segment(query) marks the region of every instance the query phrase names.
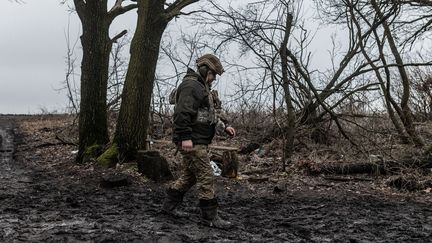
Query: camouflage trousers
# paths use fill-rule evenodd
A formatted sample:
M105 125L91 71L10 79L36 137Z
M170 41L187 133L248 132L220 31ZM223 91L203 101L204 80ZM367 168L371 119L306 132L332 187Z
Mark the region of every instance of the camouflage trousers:
M208 200L213 199L215 195L214 190L214 179L213 174L208 155L208 145L195 145L192 151L188 151L188 152L180 150L183 158L182 164L183 168L180 177L171 185L171 189L174 189L179 191L184 192L188 191L192 186L196 184L197 186L198 195L199 199L203 199Z

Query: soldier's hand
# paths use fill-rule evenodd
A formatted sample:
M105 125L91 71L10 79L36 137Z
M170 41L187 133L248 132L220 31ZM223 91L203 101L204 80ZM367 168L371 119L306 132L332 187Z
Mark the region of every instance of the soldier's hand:
M191 151L193 148L193 144L192 140L185 140L181 142L181 146L182 150L187 151Z
M229 136L234 137L236 134L236 132L234 128L229 126L225 128L225 131Z

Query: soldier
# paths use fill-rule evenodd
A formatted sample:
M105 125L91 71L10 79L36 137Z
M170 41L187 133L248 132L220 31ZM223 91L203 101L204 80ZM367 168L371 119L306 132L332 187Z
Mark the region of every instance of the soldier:
M206 54L196 60L197 72L189 68L182 82L179 86L175 94L174 124L173 133L173 141L177 146L183 157L183 169L179 178L167 189L165 201L162 208L163 213L173 214L177 206L182 202L184 194L194 185L197 185L199 204L201 211L202 223L208 226L219 228L225 228L230 226L230 222L221 219L217 214L218 206L218 202L214 190L214 180L208 154L208 146L211 142L216 132L216 127L222 127L225 132L231 136L235 136L235 129L227 125L225 120L217 116L216 110L220 110L220 101L215 99L217 92L211 92L211 83L216 79L216 75L221 75L224 71L220 60L215 56L211 54Z

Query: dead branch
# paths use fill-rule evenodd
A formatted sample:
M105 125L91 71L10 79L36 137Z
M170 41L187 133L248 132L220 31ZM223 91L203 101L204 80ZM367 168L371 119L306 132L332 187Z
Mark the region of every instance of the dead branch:
M190 5L200 0L177 0L165 9L165 17L168 22L175 17L176 17L182 14L181 10L189 5Z
M117 42L117 40L127 34L127 30L124 30L118 34L111 39L112 42L115 43Z
M63 138L61 138L57 133L55 136L55 139L59 140L61 143L58 145L69 145L78 146L78 144L76 142L68 141Z
M349 177L331 176L325 176L323 177L325 180L334 181L342 182L355 181L371 181L373 180L369 178L353 177Z
M312 175L325 174L336 174L340 175L361 174L380 175L389 174L393 174L402 171L403 169L410 168L419 169L432 168L432 156L423 156L425 157L405 159L396 161L394 160L382 160L365 162L353 163L329 163L311 166L307 168L308 173Z

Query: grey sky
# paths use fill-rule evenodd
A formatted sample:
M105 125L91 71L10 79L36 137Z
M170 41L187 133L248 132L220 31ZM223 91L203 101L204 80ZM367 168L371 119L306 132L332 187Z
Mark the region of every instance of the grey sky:
M66 91L59 91L65 77L66 63L65 65L66 47L65 31L67 31L68 19L72 19L70 31L73 42L78 38L80 30L80 24L77 16L73 13L70 18L66 6L60 5L59 0L26 0L24 4L19 4L5 0L0 0L0 104L0 114L15 113L39 113L43 109L49 111L63 111L67 104ZM136 11L132 11L116 19L111 29L111 37L126 28L129 33L133 32L136 19ZM324 39L321 35L317 40L319 47L315 49L323 55L327 55L326 51L327 47L323 48L323 43L330 44L328 30ZM76 68L79 69L81 61L79 57L76 62ZM247 2L238 0L234 3L243 3ZM78 57L81 49L77 49ZM79 77L75 78L79 84ZM108 5L111 6L114 0Z
M4 0L0 0L0 7L0 105L0 114L13 113L39 113L42 109L62 111L68 102L64 91L58 91L62 86L62 82L65 77L65 68L66 45L65 32L67 28L69 15L67 11L67 7L54 0L27 0L23 5ZM76 15L72 15L70 32L75 41L80 30L79 22ZM115 23L115 27L125 23L132 25L135 21L132 13L125 16ZM77 69L80 65L80 60L77 60ZM114 33L117 28L113 28Z
M24 113L35 112L40 108L52 109L64 105L64 96L53 90L60 87L64 69L62 53L65 45L63 29L65 25L59 23L67 23L67 13L54 1L30 1L25 4L18 4L6 1L0 1L0 37L0 83L0 113Z

